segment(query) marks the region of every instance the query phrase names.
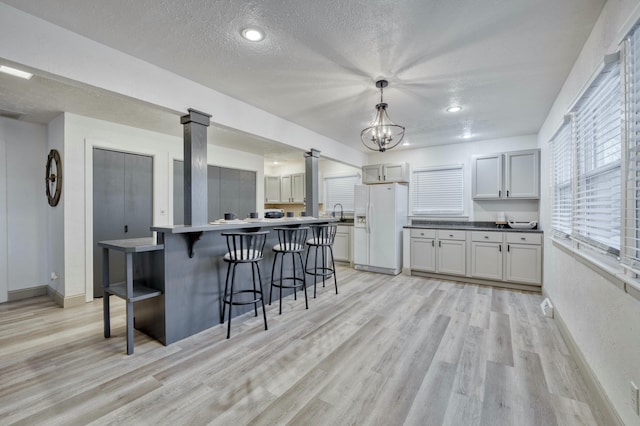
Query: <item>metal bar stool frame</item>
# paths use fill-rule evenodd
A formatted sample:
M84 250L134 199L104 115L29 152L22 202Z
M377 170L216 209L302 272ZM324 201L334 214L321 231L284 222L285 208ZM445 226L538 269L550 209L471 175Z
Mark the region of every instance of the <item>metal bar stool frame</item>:
M228 252L223 257L223 261L228 262L225 284L225 288L222 300L223 309L220 320L223 324L227 304L229 307L227 333L227 340L230 336L232 311L232 305L242 305L253 304L256 318L258 316L257 307L257 302L260 301L262 306L265 328L268 329L264 300L261 275L259 265L259 261L263 259L263 253L266 237L269 231L260 231L256 232L234 232L222 233L226 238ZM253 288L234 292L235 275L237 264L251 264ZM234 301L233 296L242 293L249 293L254 295L253 300L243 301ZM256 274L257 272L260 288L258 289L256 285Z
M279 314L282 314L282 294L283 288L293 288L294 292L294 300L297 300L297 288L302 287L304 292L306 309L308 309L308 301L306 283L305 266L302 257L302 253L306 248L306 243L309 227L294 227L290 228L274 228L278 236L278 244L272 248L275 255L272 267L270 294L269 297L269 306L272 302L273 288L275 287L279 288ZM292 266L292 276L283 276L283 266L285 262L285 255L291 254ZM278 256L281 255L280 262L280 276L276 279L275 272ZM296 276L296 253L300 262L301 276ZM291 284L286 284L282 281L291 281Z
M325 281L327 277L333 276L336 294L338 294L337 278L335 272L335 265L333 251L333 246L337 229L337 224L321 224L317 225L310 225L312 232L312 238L307 241L307 252L305 264L305 273L315 277L322 276L323 286L325 288ZM309 267L309 256L312 248L315 248L315 261L311 270ZM331 266L327 265L326 253L327 249L331 259ZM322 266L318 267L318 250L321 254ZM314 298L316 298L316 279L314 279Z

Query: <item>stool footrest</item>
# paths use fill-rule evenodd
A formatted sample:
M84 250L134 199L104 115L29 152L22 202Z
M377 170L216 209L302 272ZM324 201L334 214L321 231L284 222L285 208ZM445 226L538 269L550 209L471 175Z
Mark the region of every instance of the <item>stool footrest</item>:
M325 277L333 275L335 272L332 268L324 267L319 267L313 270L306 270L305 272L310 275L317 276L325 276Z
M235 301L231 302L227 299L223 299L223 303L229 304L232 305L242 305L253 304L261 300L263 300L263 295L261 291L257 290L242 290L240 291L236 291L232 294L235 295L243 293L250 293L255 295L259 295L259 297L249 301Z
M305 284L305 280L301 277L283 277L280 279L279 277L277 280L273 280L271 284L273 287L284 288L299 288L304 286ZM277 283L285 280L297 281L300 283L289 284L289 285L282 283L283 284Z

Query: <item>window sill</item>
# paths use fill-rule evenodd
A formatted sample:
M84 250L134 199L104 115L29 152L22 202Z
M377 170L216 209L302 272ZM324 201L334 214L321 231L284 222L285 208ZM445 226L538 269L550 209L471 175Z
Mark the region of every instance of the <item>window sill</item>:
M640 280L624 275L624 269L618 264L614 264L603 257L596 254L588 253L583 250L576 249L569 242L561 240L557 238L551 237L551 240L554 246L568 254L578 261L594 271L610 282L619 289L634 298L640 301Z

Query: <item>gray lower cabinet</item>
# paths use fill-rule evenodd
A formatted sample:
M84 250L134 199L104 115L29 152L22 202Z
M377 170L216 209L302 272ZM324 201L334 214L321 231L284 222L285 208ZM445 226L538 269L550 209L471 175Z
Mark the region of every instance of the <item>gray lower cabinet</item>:
M542 276L542 239L540 234L510 233L506 233L505 239L507 244L506 263L506 280L515 282L531 284L541 284Z
M466 244L464 231L439 231L433 230L413 229L411 232L410 248L411 252L411 269L424 272L429 272L456 275L465 275L466 271Z
M207 169L208 180L207 184L208 210L208 220L212 221L222 218L225 213L234 213L239 218L246 218L250 212L256 212L256 172L226 168L209 165ZM177 225L184 223L184 162L179 160L174 160L173 223Z
M352 253L352 234L353 226L338 226L333 247L334 259L338 261L351 262L352 258L351 251Z
M413 228L410 232L410 267L412 271L461 276L483 280L506 283L523 284L539 286L542 282L542 233L512 232L447 230L423 229ZM464 268L468 262L469 269Z
M102 285L102 249L97 246L98 241L150 237L153 213L153 157L95 148L93 152L93 245L94 297L103 296ZM125 262L123 253L114 253L111 259L109 269L111 282L125 281Z

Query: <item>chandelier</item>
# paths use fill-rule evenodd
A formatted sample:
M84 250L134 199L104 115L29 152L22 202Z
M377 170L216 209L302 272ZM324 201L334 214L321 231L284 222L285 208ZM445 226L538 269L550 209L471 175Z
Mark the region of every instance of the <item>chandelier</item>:
M388 105L383 102L383 89L388 86L388 81L384 80L380 80L376 82L376 87L380 89L381 100L375 107L377 111L374 119L370 126L362 130L360 135L362 143L369 149L376 151L384 152L388 149L392 149L400 143L404 137L405 127L394 123L388 116L386 109Z

